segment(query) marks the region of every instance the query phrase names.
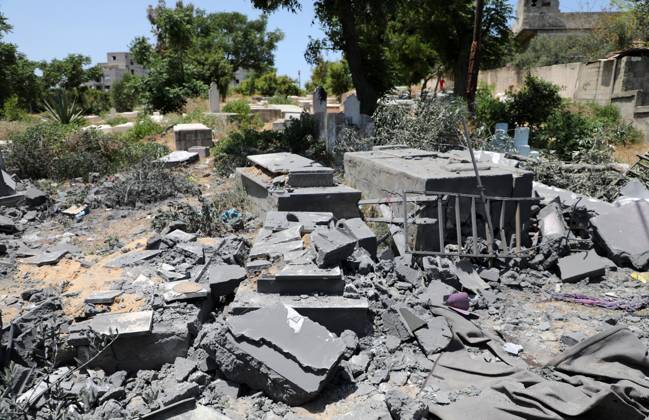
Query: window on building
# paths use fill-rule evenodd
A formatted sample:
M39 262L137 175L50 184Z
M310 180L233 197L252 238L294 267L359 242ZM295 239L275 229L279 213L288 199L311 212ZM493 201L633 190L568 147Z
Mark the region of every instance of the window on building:
M134 76L134 70L132 69L130 71L132 76L133 74Z
M117 57L113 55L112 57L113 61L116 61Z

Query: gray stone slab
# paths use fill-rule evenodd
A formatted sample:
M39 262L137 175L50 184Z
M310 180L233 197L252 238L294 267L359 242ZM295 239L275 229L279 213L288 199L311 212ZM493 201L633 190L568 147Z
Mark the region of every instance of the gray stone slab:
M4 171L0 169L0 196L10 196L16 194L16 184L11 175Z
M303 233L310 233L319 225L329 225L334 219L332 212L299 212L271 211L266 214L266 217L264 223L264 227L276 231L288 228L297 224L303 226Z
M30 186L24 193L26 204L32 207L39 206L45 203L48 197L46 193L34 187Z
M448 346L453 336L453 335L447 321L444 317L436 317L427 323L426 327L418 329L414 333L417 340L427 355L429 355L440 352Z
M422 328L427 326L427 321L423 319L418 315L410 308L406 306L401 306L397 308L397 312L399 315L405 327L407 328L411 335L414 335L414 332Z
M424 292L420 296L420 298L429 302L433 305L441 306L445 304L445 297L457 291L456 289L438 279L433 279L426 288Z
M555 202L549 204L540 210L537 217L539 221L539 229L541 233L543 242L548 242L567 237L569 231L564 219L560 206Z
M247 275L246 269L237 265L221 264L216 264L209 267L207 276L212 294L215 296L225 296L233 293L242 281L246 279Z
M156 256L163 252L162 250L145 250L143 251L132 251L116 258L106 263L104 267L115 268L120 268L138 263L142 261L147 260Z
M90 295L86 297L84 301L91 304L112 304L115 298L123 293L121 290L108 290L104 291L95 292Z
M11 219L8 217L1 215L0 216L0 233L9 233L9 234L17 232L17 226L15 222Z
M378 242L375 234L361 218L353 218L339 221L337 225L357 240L359 246L367 250L372 257L376 257Z
M199 146L212 147L212 130L208 127L199 123L194 123L190 124L178 124L173 128L176 150L179 151L185 151L194 146Z
M177 243L190 242L196 240L197 236L196 234L190 233L185 232L179 229L177 229L164 236L164 238L172 241Z
M202 284L187 280L182 280L161 284L160 286L165 302L170 302L182 300L188 300L207 297L210 291L208 287Z
M195 243L180 243L175 247L178 249L184 254L189 257L195 259L197 264L203 264L205 260L205 249L203 245Z
M343 341L334 335L321 325L301 315L291 308L284 305L277 304L241 315L228 317L227 321L230 331L235 337L259 343L268 343L282 352L288 354L303 367L315 370L329 370L340 360L346 347Z
M206 146L191 146L193 147L189 147L188 152L193 153L197 153L201 159L208 157L210 154L210 148Z
M601 214L605 214L615 209L616 207L607 202L586 196L574 193L570 191L547 185L537 182L533 182L533 189L536 194L543 199L543 202L547 204L558 199L563 206L570 207L575 206L578 208L584 208L592 212L596 215Z
M162 163L166 166L173 166L185 164L193 163L199 160L199 156L198 153L179 150L180 151L175 151L157 160Z
M558 265L562 281L567 282L577 281L584 278L594 278L604 276L606 267L613 265L611 261L606 258L600 256L593 250L590 251L576 252L559 259Z
M297 170L290 170L288 174L287 184L293 187L319 187L334 186L334 169L323 167L314 167L312 168L305 168Z
M319 268L313 264L301 265L295 265L291 264L286 266L277 273L275 277L262 277L257 280L257 290L261 293L274 293L299 295L304 294L338 294L342 295L345 285L340 268L324 269Z
M290 264L281 269L275 276L276 279L282 281L305 281L316 279L333 280L342 280L342 272L339 267L327 268L318 268L315 264L303 265L296 265Z
M631 266L637 270L649 270L649 201L635 201L615 208L606 214L602 214L591 219L591 223L594 229L594 238L601 247L605 249L608 257L618 265Z
M294 225L283 230L275 232L271 229L263 228L258 232L253 245L249 253L249 258L256 258L268 256L272 258L284 255L284 253L296 250L300 250L304 248L302 237L302 225Z
M50 252L43 252L28 258L21 260L22 263L27 264L39 266L48 265L55 265L68 253L68 249L60 249L58 250L53 250Z
M626 197L642 199L649 199L649 190L645 184L641 181L637 179L633 179L626 183L620 190L620 194Z
M478 293L483 290L491 288L479 275L469 260L462 260L455 264L455 272L458 277L460 283L464 288L473 292L474 293Z
M263 271L263 270L268 268L273 265L270 261L263 259L258 259L256 260L252 260L247 262L245 266L245 267L248 272L255 273Z
M369 303L366 298L354 299L336 295L320 296L299 296L272 294L266 294L240 288L237 292L234 300L231 304L231 313L236 314L244 313L257 309L279 303L290 306L302 315L322 325L332 332L339 334L346 330L352 330L360 336L366 335L370 332L369 311Z
M139 311L141 312L119 313L109 313L99 314L90 320L79 322L70 326L69 331L70 332L69 343L76 346L86 344L88 339L80 332L91 328L96 333L105 335L118 334L122 337L138 336L150 334L151 333L153 318L153 311Z
M311 235L311 243L315 246L317 253L317 264L321 267L331 267L339 264L353 253L356 243L356 239L352 237L339 228L328 228L318 227Z
M319 164L310 159L296 154L284 152L279 153L276 153L253 155L248 156L247 158L256 165L269 171L274 174L287 174L292 170L300 170L305 168L316 167L323 167Z

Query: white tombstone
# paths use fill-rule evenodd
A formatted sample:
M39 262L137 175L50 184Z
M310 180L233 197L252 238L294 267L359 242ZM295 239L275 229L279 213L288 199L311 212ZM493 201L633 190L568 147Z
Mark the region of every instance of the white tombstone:
M327 96L326 92L323 88L319 86L313 93L312 104L313 113L316 115L322 113L326 113L327 109Z
M360 126L361 121L360 106L360 102L355 94L352 94L345 99L343 103L343 111L346 119L352 124L356 126Z
M216 83L212 82L210 86L209 93L209 111L212 113L220 113L220 93L218 87Z
M531 149L528 143L529 141L529 137L530 131L529 127L516 127L514 135L514 146L519 154L527 157L530 153Z

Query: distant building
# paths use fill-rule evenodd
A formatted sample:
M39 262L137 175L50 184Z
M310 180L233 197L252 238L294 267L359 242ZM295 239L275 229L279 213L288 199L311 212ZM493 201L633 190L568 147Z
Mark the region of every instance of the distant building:
M90 85L99 89L110 89L113 85L119 81L127 74L138 76L142 76L147 73L146 69L142 66L134 61L129 52L109 52L107 55L107 62L98 64L102 67L103 73L102 79L98 82L91 82Z
M559 0L518 0L517 11L517 19L512 29L517 39L525 43L529 42L535 35L540 34L560 35L575 34L581 34L591 32L597 25L601 17L613 14L612 12L572 12L564 13L559 10Z

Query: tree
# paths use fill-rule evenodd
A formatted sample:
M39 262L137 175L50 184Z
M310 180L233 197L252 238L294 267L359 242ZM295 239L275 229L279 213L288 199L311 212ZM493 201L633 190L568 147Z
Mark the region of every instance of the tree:
M343 94L352 89L353 85L350 71L347 63L344 59L339 61L326 61L322 60L313 68L311 79L305 86L308 91L313 92L319 86L324 87L327 92L335 95L340 100Z
M4 35L11 31L12 27L8 22L5 16L0 13L0 108L10 98L17 97L16 106L21 109L32 111L36 110L39 106L42 95L42 86L39 79L35 73L38 64L27 59L25 55L19 52L14 44L2 42Z
M315 15L322 25L326 36L326 40L311 40L306 56L312 63L316 62L321 49L341 50L349 65L352 80L361 105L361 113L372 114L379 98L399 82L415 80L439 67L453 69L456 93L464 95L464 87L473 16L472 0L441 2L437 0L314 0ZM485 17L493 13L493 18L484 19L481 33L486 55L497 50L495 46L509 42L508 18L512 9L505 0L489 0L485 6ZM282 7L295 12L300 6L298 0L251 0L254 6L265 11L272 11Z
M70 54L63 59L54 59L49 62L41 62L39 66L43 73L42 77L45 88L61 88L67 90L71 90L78 89L81 85L90 81L99 81L102 75L102 71L100 67L96 66L85 68L92 63L90 57L79 54Z
M245 80L240 84L237 90L242 94L249 95L258 94L264 96L286 96L299 95L301 91L296 81L285 75L277 75L276 70L273 69L260 75L253 73Z
M205 93L212 82L217 83L221 95L225 98L235 70L239 68L250 69L261 73L272 67L274 49L283 36L281 30L267 31L267 17L263 16L255 20L249 20L246 16L239 13L208 13L189 4L185 5L182 1L177 2L174 8L167 8L164 1L160 1L156 7L149 7L147 14L156 43L152 46L145 37L139 37L134 39L130 47L134 59L149 69L149 73L138 82L145 103L150 107L166 112L179 110L185 105L185 98Z
M138 85L134 75L126 74L121 80L113 84L111 90L111 103L117 112L121 112L132 111L137 102L137 96L134 88Z

